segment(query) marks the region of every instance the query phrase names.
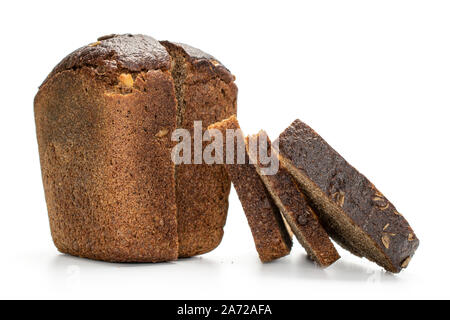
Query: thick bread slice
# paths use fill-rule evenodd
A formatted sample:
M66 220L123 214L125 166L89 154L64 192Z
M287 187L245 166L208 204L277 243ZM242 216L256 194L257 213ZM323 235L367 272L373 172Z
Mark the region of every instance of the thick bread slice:
M407 221L373 184L346 161L314 131L300 120L296 120L278 137L280 159L283 164L297 180L302 189L312 202L317 210L322 223L330 235L345 248L359 256L363 256L383 267L390 272L397 273L406 268L419 245L419 241Z
M309 257L322 267L327 267L337 261L340 257L324 228L322 227L316 214L308 204L306 198L293 178L285 168L281 166L273 175L265 175L261 170L268 167L260 161L258 154L258 148L249 148L248 152L261 178L284 217L300 243L304 247L307 252ZM269 157L278 157L271 146L271 142L266 133L262 131L257 135L251 136L247 138L248 141L247 146L252 145L267 149L263 152ZM266 143L260 143L265 139Z
M181 164L175 166L177 212L179 247L179 257L188 257L206 253L216 248L221 242L223 235L223 228L225 224L228 210L228 200L231 184L224 166L203 164ZM210 125L216 122L227 118L236 113L237 105L237 87L234 82L234 77L224 66L211 56L199 50L186 45L163 41L162 43L172 57L173 64L171 70L175 85L175 91L177 99L177 127L189 130L192 138L192 152L194 148L194 121L202 121L203 132Z
M216 129L220 131L225 139L227 129L240 130L234 139L234 164L226 164L225 166L238 195L247 218L255 243L260 258L262 262L268 262L280 258L289 254L292 246L292 240L288 232L278 209L264 185L259 176L254 165L250 164L247 152L245 154L245 164L237 164L237 143L239 138L243 144L244 139L237 120L234 115L228 119L210 126L208 129Z

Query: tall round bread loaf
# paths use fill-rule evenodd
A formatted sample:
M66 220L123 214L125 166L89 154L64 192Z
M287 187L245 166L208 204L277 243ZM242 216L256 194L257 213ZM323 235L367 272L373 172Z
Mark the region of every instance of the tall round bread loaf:
M42 85L35 99L35 117L43 181L52 235L55 245L61 252L99 260L123 262L159 262L206 253L217 247L221 241L227 212L230 183L222 168L216 166L198 165L175 166L171 160L172 132L178 127L192 130L193 121L202 120L205 126L236 113L237 88L229 71L209 55L188 46L159 42L150 37L139 35L115 35L100 38L97 42L79 49L68 56L54 69Z

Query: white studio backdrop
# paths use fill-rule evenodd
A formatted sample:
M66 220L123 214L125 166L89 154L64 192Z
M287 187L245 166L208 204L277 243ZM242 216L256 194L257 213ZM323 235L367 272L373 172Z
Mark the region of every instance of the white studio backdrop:
M0 298L66 298L217 299L402 298L449 298L448 287L450 283L446 268L450 260L446 252L450 213L447 204L450 176L449 127L450 91L450 3L446 1L233 1L80 1L71 3L48 1L16 1L3 3L0 13L2 74L0 78L3 114L0 118L0 195ZM234 190L231 194L229 216L222 245L212 253L192 259L157 265L111 264L79 259L59 254L52 244L41 180L33 113L33 99L40 84L51 70L66 54L109 33L142 33L158 38L188 43L214 55L236 75L239 89L238 116L244 131L248 134L265 129L273 139L296 118L306 121L352 164L369 178L408 219L422 243L409 268L398 276L387 274L375 265L352 256L339 248L342 259L327 270L320 270L307 260L302 248L295 244L291 256L263 266L259 262L245 217Z

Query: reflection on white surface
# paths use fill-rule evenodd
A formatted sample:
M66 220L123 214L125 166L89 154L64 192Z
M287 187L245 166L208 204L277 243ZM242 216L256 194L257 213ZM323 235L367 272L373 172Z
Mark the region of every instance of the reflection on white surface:
M260 265L259 270L262 276L267 277L297 279L312 281L322 281L365 282L379 283L386 282L398 282L399 278L375 266L366 267L352 262L348 262L341 259L327 269L323 269L319 267L303 254L299 257L292 259L283 259L268 264Z
M386 272L376 266L368 265L362 265L341 259L329 268L323 269L317 266L303 254L299 254L281 259L271 263L261 264L254 255L229 260L198 257L171 262L154 264L120 263L109 263L84 259L62 254L57 254L51 260L47 269L55 287L73 292L94 286L104 286L108 287L115 283L123 286L124 282L130 287L148 284L155 288L160 284L177 283L187 289L191 286L198 286L213 284L241 286L246 284L244 280L239 283L221 283L222 279L245 279L250 282L256 281L282 283L298 284L304 282L329 283L396 283L401 282L401 278ZM183 291L181 287L177 290Z
M80 279L81 275L80 268L76 265L69 265L66 269L67 278L66 279L66 285L68 289L78 289L80 286Z
M429 286L437 282L428 277L424 283L413 268L399 275L394 275L387 273L377 266L365 260L352 257L349 253L341 252L343 258L327 269L321 269L308 259L299 246L294 246L292 255L271 263L261 264L254 250L236 250L232 255L228 255L221 249L203 256L166 263L150 264L132 264L110 263L84 259L57 253L55 249L42 252L29 251L27 253L8 257L8 263L2 265L4 270L0 275L1 288L9 288L0 292L0 297L19 298L106 299L312 299L338 297L343 299L368 298L395 298L401 295L409 295L415 297L422 295L429 295L432 290L414 290L417 285Z

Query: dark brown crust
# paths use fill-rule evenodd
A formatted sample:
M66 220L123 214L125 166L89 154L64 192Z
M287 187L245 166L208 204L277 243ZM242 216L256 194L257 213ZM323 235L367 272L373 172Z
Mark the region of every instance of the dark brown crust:
M180 257L187 257L208 252L216 248L221 242L228 209L228 198L231 186L231 182L223 166L202 164L182 164L176 166L176 187L180 249ZM184 62L184 77L180 92L183 109L179 112L178 127L189 130L193 139L194 121L202 121L203 131L211 124L229 117L237 113L237 88L233 81L234 77L222 66L217 64L211 56L189 46L176 44L166 41L161 42L176 60L181 58ZM192 141L192 150L195 143Z
M156 40L149 36L125 34L126 35L113 35L99 38L100 40L75 51L62 60L53 70L49 75L44 83L56 74L66 70L76 69L88 66L93 68L97 74L106 77L110 77L111 73L124 72L129 73L160 69L163 70L169 70L171 61L170 56L165 48Z
M38 93L35 99L35 116L43 180L52 234L56 246L61 252L88 258L116 262L156 262L178 259L178 245L174 177L174 165L171 160L172 143L169 138L176 125L176 104L172 79L169 71L153 70L139 74L134 81L134 85L125 95L117 88L109 86L96 77L96 71L89 67L63 71L52 77ZM167 131L166 136L159 136L161 131Z
M316 214L308 204L306 198L293 178L285 168L280 166L278 171L273 175L262 175L261 169L265 167L259 160L258 155L253 153L249 150L250 158L257 164L256 168L260 176L278 207L300 243L306 250L310 258L316 262L320 267L328 267L339 259L340 256L331 241L328 235L320 223ZM265 131L246 139L260 142L262 138L267 140L267 150L265 151L268 156L272 155L271 143ZM255 145L261 146L260 143ZM275 153L272 154L276 157Z
M350 219L351 223L365 234L375 244L378 251L373 253L384 256L389 263L382 262L379 258L376 262L392 272L400 272L402 268L406 267L419 245L419 241L407 221L396 209L375 187L369 180L348 163L315 132L300 120L296 120L279 136L279 147L281 157L301 174L309 178L311 182L321 190L321 198L325 201L333 202L339 205L342 219ZM360 244L350 241L336 230L333 224L327 218L327 212L318 212L326 218L321 221L332 236L348 249L358 255L363 255L372 260L377 260L365 253Z
M252 232L258 254L262 262L269 262L289 254L292 246L292 241L285 226L278 208L275 204L260 178L256 170L255 166L249 163L248 153L246 153L246 164L226 164L225 166L238 195L242 205ZM240 129L239 124L235 116L233 116L228 119L207 128L220 130L225 138L227 129ZM235 149L235 156L238 154Z
M169 43L176 46L180 48L184 51L186 55L190 57L190 59L197 60L201 60L214 61L218 62L218 60L211 55L207 53L206 53L199 49L183 43L178 43L166 41L162 41L162 43Z

